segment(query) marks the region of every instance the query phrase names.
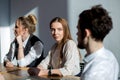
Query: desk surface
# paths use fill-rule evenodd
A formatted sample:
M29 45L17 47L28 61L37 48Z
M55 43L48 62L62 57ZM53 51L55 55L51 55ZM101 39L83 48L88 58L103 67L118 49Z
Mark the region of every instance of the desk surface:
M52 77L44 76L39 77L37 76L29 76L28 72L27 74L27 69L29 68L20 68L16 67L12 68L5 68L1 63L0 66L0 73L2 74L5 79L6 80L80 80L80 77L72 76L66 76L62 77L50 76Z

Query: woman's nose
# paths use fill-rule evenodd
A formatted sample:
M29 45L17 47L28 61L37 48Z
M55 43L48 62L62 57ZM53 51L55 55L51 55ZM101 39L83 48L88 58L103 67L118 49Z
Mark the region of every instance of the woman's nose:
M55 30L54 33L57 34L58 32L59 31Z

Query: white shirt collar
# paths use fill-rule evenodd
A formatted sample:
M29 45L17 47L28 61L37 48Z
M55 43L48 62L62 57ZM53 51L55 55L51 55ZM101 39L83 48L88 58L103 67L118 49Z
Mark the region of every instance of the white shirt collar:
M30 34L23 43L23 44L24 49L26 45L30 36Z
M94 52L89 55L85 57L83 61L86 63L90 62L92 60L98 55L102 52L100 51L103 51L104 47L101 48L95 52Z

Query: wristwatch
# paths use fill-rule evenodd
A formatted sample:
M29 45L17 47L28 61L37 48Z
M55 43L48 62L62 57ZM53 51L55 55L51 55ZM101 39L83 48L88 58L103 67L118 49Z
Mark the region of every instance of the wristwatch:
M48 69L48 76L51 76L51 69Z

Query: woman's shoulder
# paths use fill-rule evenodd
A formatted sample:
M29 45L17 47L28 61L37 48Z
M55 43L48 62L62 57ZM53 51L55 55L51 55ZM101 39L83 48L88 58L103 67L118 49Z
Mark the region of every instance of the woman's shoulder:
M39 43L43 45L43 43L38 37L34 35L30 35L29 41L30 41L32 45L33 43L33 45L37 43L38 44Z
M43 43L40 38L35 35L32 34L31 37L31 39L38 41L41 41Z
M76 44L74 40L68 40L67 39L66 44Z
M30 35L31 39L41 40L35 35L32 34Z
M63 45L66 46L76 46L76 44L74 40L67 40L65 44Z

